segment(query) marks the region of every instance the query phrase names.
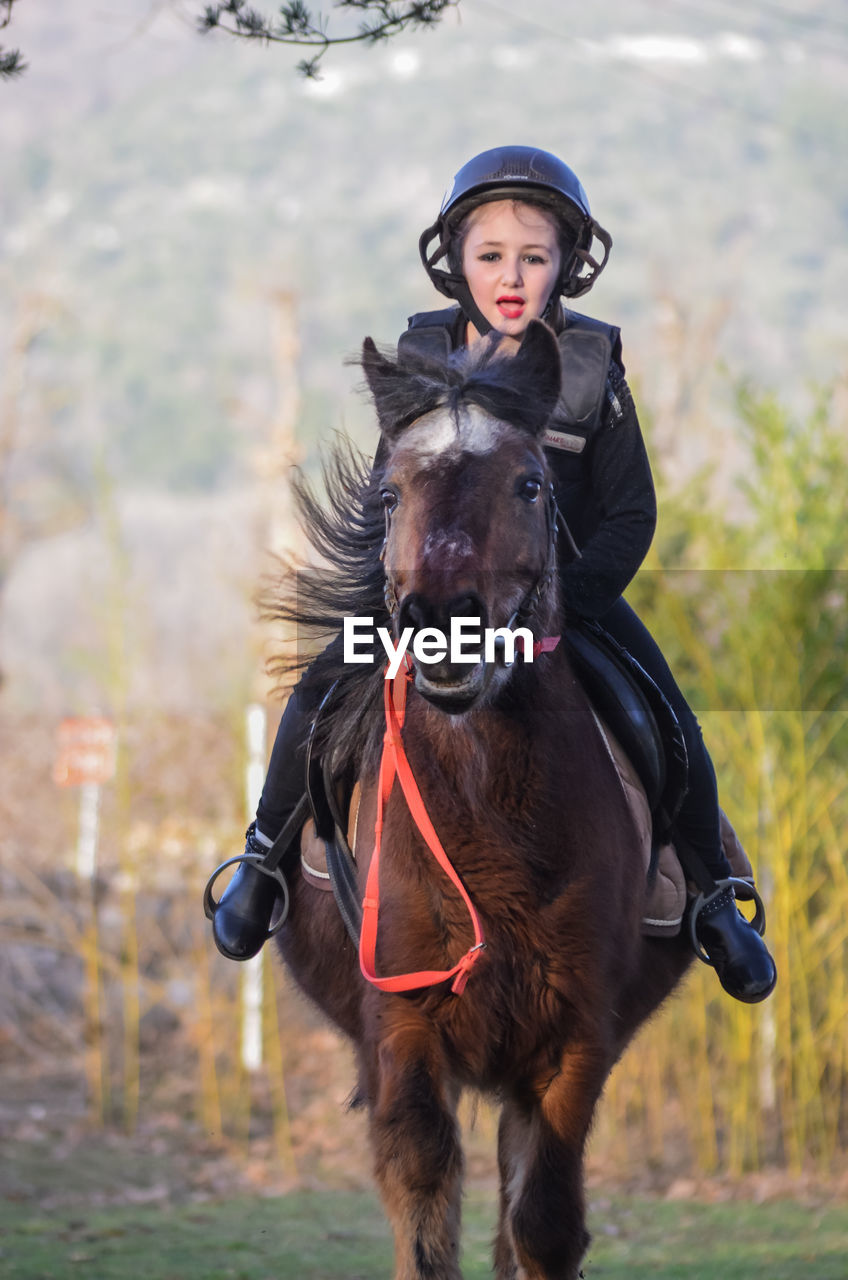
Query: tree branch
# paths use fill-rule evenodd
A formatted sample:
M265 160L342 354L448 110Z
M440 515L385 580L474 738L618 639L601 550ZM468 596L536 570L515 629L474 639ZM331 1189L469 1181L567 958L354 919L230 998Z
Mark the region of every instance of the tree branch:
M11 78L18 75L27 67L19 50L7 50L0 46L0 78ZM0 0L0 30L8 26L12 16L12 9L17 0Z
M317 49L318 53L298 63L298 71L310 78L317 78L319 61L331 46L355 43L375 44L409 29L437 25L446 9L458 7L459 0L372 0L336 0L333 7L338 10L357 11L367 16L354 33L338 35L330 34L330 18L319 12L315 13L301 0L295 0L280 7L278 18L270 20L247 4L247 0L220 0L207 6L197 21L202 32L219 29L238 37Z

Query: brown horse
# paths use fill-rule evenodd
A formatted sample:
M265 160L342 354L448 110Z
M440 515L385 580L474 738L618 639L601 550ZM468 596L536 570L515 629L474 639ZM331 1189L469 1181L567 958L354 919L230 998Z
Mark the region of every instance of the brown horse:
M292 876L290 917L278 936L284 959L299 985L354 1042L359 1066L359 1097L368 1109L375 1175L395 1239L397 1280L458 1280L462 1159L455 1109L463 1089L481 1090L499 1102L500 1214L493 1261L498 1280L574 1280L587 1245L582 1170L585 1142L605 1080L633 1033L678 982L692 955L684 942L642 937L645 877L623 791L589 706L561 645L550 651L459 662L448 655L414 662L402 738L412 773L442 847L477 913L486 945L477 949L468 907L431 854L397 780L383 812L376 970L382 976L423 970L450 971L466 956L459 995L448 980L393 993L366 981L335 904L296 873ZM560 393L560 365L556 341L544 325L534 321L514 357L489 352L477 363L411 366L380 354L366 341L363 362L383 434L374 470L356 477L348 460L336 466L329 514L307 495L305 515L317 546L340 570L299 588L298 614L313 624L349 609L410 638L428 627L449 634L453 619L476 619L480 628L527 627L538 640L560 632L555 549L556 512L540 435ZM336 708L325 730L326 748L353 762L363 788L355 845L362 894L372 854L383 721L383 664L343 664L336 642L305 678L322 686L342 672Z

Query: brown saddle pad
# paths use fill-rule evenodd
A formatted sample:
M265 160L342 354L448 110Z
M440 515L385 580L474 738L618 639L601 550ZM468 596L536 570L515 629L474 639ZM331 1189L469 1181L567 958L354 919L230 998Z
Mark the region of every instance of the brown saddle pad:
M307 882L315 888L325 891L332 891L330 876L327 865L325 844L316 834L313 821L311 817L305 822L301 835L301 870ZM348 824L347 837L350 848L355 851L361 798L361 787L357 781L352 792L348 813Z
M674 846L669 843L659 848L655 878L649 889L642 922L643 933L655 936L674 936L680 931L688 898L698 891L688 883ZM650 865L652 841L652 822L647 796L635 770L619 744L607 727L596 714L596 720L616 768L639 838L646 875ZM720 810L722 844L731 867L732 874L753 884L753 870L749 859L724 811Z

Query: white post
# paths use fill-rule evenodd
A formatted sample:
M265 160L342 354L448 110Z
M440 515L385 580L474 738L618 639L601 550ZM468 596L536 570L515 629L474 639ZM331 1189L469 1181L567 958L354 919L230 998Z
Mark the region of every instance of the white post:
M96 872L99 817L100 787L98 783L87 782L80 785L80 796L78 834L76 854L76 872L79 879L85 881L93 881Z
M260 952L256 957L244 963L242 973L242 1023L241 1056L242 1064L247 1071L256 1071L263 1063L262 1025L264 953ZM245 782L245 792L248 821L252 821L260 798L265 774L266 738L266 711L260 704L249 704L246 715L247 760Z
M774 999L765 1002L760 1012L761 1030L759 1076L760 1103L765 1110L773 1113L777 1106L777 1026ZM765 905L770 907L773 903L773 877L769 867L763 867L759 874L759 889Z
M86 1047L84 1053L85 1068L88 1085L91 1114L95 1124L102 1125L104 1116L104 1043L100 1028L101 997L97 910L95 887L98 845L100 786L97 782L84 782L79 785L80 791L75 869L80 885L84 887L88 914L83 933L83 956L85 977L83 993Z

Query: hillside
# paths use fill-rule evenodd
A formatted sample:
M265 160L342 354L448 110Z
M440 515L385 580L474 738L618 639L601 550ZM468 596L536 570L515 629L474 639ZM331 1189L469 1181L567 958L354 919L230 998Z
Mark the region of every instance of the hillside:
M505 138L533 139L565 156L583 177L596 214L616 239L612 264L586 308L623 322L632 365L650 394L674 307L684 308L694 324L726 308L718 352L735 371L790 389L808 377L828 378L840 369L848 324L843 303L848 283L848 169L845 165L848 31L836 2L790 8L616 4L597 11L533 0L515 21L499 6L464 0L460 20L373 50L333 51L322 82L306 84L293 72L294 53L199 36L167 6L133 0L134 24L88 0L46 23L24 3L14 33L32 65L24 79L4 87L0 131L5 159L0 208L0 275L4 288L1 350L34 294L49 299L52 311L31 359L29 409L52 426L50 446L79 461L101 445L119 480L197 489L227 483L245 463L245 437L261 435L277 395L269 362L269 296L280 289L297 297L305 435L363 418L341 363L367 333L392 341L410 311L434 301L416 258L417 235L433 216L453 170L470 154Z
M171 494L170 543L160 565L180 580L178 635L207 612L234 620L229 643L240 652L269 520L282 499L284 472L292 453L314 463L316 442L344 425L369 447L374 428L346 362L366 334L392 342L413 310L439 304L420 269L416 245L455 169L472 153L505 140L534 141L562 155L577 170L615 244L609 269L582 307L624 326L626 363L658 456L685 468L708 456L732 457L728 393L739 377L771 386L791 404L802 400L808 385L844 375L848 292L848 25L836 0L768 5L615 3L601 7L528 0L520 15L490 0L467 0L437 28L369 50L332 51L317 84L297 78L295 53L196 34L193 1L131 0L112 8L84 0L50 14L24 0L5 38L24 51L30 70L0 87L3 181L0 187L0 402L7 446L1 485L7 517L0 557L9 573L0 643L26 701L50 685L36 674L60 641L61 613L35 624L73 582L78 611L91 617L75 643L99 635L102 587L75 572L54 588L71 537L77 567L86 563L85 538L105 527L104 493L119 513L111 541L142 575L162 504L143 494ZM253 557L237 537L222 539L216 551L224 583L242 580L242 604L233 604L229 585L210 603L213 579L178 568L258 483ZM199 519L183 495L222 495L219 513ZM288 366L283 329L293 308L300 355Z

